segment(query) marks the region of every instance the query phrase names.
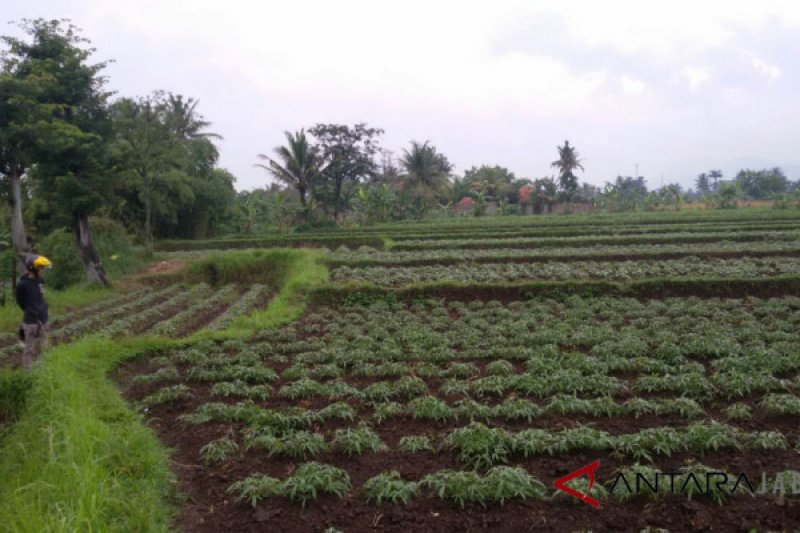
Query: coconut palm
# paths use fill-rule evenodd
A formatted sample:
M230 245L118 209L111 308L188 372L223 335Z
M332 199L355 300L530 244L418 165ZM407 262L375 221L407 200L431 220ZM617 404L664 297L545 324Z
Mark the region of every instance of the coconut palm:
M418 202L425 203L446 191L449 186L448 176L453 167L444 155L437 152L436 148L427 141L421 144L412 140L410 150L405 150L400 160L401 165L406 172L404 179L404 188L414 192Z
M293 134L288 131L284 132L288 145L275 147L274 152L277 156L277 160L263 154L258 154L258 158L266 162L264 165L260 163L255 165L268 171L277 179L295 189L298 193L303 210L307 211L307 195L319 170L316 150L310 145L303 129Z
M182 95L174 95L170 93L167 96L165 103L167 111L167 117L166 121L169 128L177 137L183 140L187 140L199 138L211 138L222 139L221 135L215 133L201 131L212 124L202 117L196 110L199 101L191 97L185 100Z
M578 187L577 177L574 175L574 171L578 169L584 171L581 158L574 146L570 146L569 141L565 140L564 146L556 146L559 154L559 159L551 163L551 166L558 169L559 173L559 184L567 199L571 199Z

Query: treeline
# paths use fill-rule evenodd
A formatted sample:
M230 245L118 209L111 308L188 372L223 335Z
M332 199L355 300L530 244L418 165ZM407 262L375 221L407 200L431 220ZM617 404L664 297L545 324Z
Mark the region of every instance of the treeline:
M577 173L584 170L582 158L569 140L554 148L553 175L533 179L519 177L500 165L474 167L457 176L449 159L429 142L413 141L397 155L383 148L380 142L383 130L363 124L347 125L322 123L294 132L285 132L285 142L254 159L273 183L265 188L236 193L232 174L219 167L218 136L210 131L211 124L199 113L197 100L163 91L137 97L115 95L106 89L105 62L92 63L94 51L70 22L38 20L22 21L23 38L2 37L6 49L0 59L0 189L6 198L7 239L18 257L34 249L64 249L66 237L78 253L70 256L82 266L89 281L108 283L104 262L124 239L119 234L131 235L148 249L155 238L203 238L228 233L299 230L344 224L369 224L434 216L549 213L556 211L602 209L611 211L679 209L684 203L702 201L713 207L735 207L740 199L773 199L778 206L798 205L797 186L778 169L743 170L732 180L725 180L719 170L699 175L694 191L673 183L650 190L644 177L619 176L601 188L579 181ZM113 246L99 254L93 227L114 233Z
M454 175L450 160L429 142L414 142L398 156L380 147L379 139L384 131L362 123L351 126L339 124L320 124L294 132L285 132L286 142L268 154L258 154L259 165L276 181L271 187L238 194L234 229L239 232L256 232L271 226L281 229L336 225L343 222L372 223L421 218L437 214L445 216L455 213L488 214L489 208L503 214L518 214L529 207L535 212L550 211L555 203L585 201L597 192L594 187L579 184L575 171L583 168L579 153L568 141L557 147L558 159L552 163L559 176L536 179L519 178L505 167L486 165L469 169L461 176Z
M216 234L235 212L234 176L217 166L219 152L213 141L219 136L205 131L209 125L197 111L197 100L159 91L145 97L116 97L106 89L107 79L102 75L107 62L91 63L94 50L69 21L48 21L40 19L21 22L24 38L2 37L5 46L0 73L0 178L7 201L11 243L18 257L28 253L49 235L70 231L88 281L107 284L106 270L94 241L91 222L98 217L112 221L103 224L107 229L122 226L146 245L161 237L197 238Z

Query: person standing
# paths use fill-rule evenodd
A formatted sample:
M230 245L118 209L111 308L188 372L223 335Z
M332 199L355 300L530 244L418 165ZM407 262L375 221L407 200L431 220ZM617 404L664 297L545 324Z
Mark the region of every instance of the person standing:
M52 266L49 259L41 255L30 254L25 257L26 273L21 276L16 287L16 300L24 315L21 329L24 336L24 348L22 361L24 370L29 373L32 369L33 363L39 359L42 351L46 345L48 328L48 306L45 299L44 282L43 274L45 269Z

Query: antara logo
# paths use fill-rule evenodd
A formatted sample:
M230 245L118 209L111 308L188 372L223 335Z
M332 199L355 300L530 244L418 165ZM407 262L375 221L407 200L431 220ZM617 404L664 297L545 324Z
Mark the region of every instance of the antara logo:
M596 461L577 470L555 481L554 486L558 489L596 508L601 508L598 500L589 496L595 481L595 470L600 466L600 460ZM586 494L580 492L566 485L569 481L587 474L589 482Z

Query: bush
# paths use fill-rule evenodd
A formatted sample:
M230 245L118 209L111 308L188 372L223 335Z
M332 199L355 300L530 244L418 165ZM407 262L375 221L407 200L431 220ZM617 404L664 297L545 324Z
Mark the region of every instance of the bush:
M122 225L112 219L92 217L89 221L95 246L108 275L112 278L130 273L138 266L139 260L135 255L130 237ZM53 267L47 274L47 283L55 289L62 289L70 285L82 282L85 278L83 266L78 254L74 237L71 231L63 229L53 232L42 240L38 247L38 252L47 256L53 263Z

